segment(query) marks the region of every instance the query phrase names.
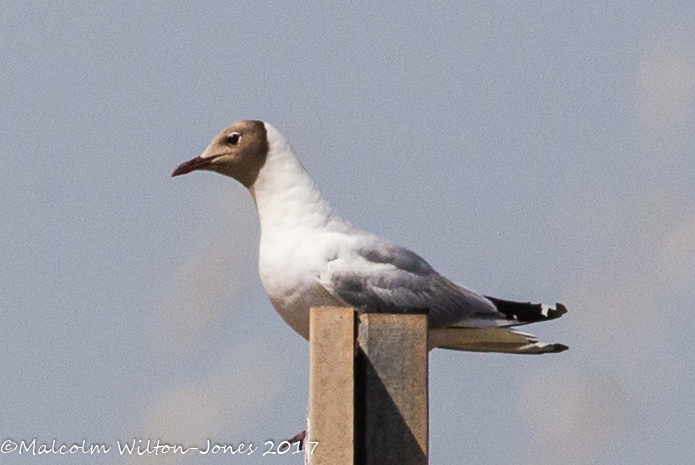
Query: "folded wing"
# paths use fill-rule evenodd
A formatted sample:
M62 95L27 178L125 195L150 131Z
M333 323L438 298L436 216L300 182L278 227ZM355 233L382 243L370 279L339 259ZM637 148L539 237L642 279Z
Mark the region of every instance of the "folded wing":
M377 236L365 233L352 241L330 260L320 274L320 282L326 290L349 305L363 311L403 311L411 309L425 309L429 312L430 334L430 348L439 347L456 350L532 354L560 352L568 348L564 345L539 342L536 336L507 328L513 326L554 319L566 313L565 307L559 303L553 308L539 304L516 302L481 295L449 280L437 272L421 257L409 250L395 245Z
M488 298L454 283L438 273L423 259L413 252L374 235L364 233L358 237L351 236L346 240L351 241L330 260L320 274L320 283L331 293L353 307L367 311L385 311L402 309L427 309L430 317L430 326L436 328L465 322L477 327L497 326L499 321L507 319Z

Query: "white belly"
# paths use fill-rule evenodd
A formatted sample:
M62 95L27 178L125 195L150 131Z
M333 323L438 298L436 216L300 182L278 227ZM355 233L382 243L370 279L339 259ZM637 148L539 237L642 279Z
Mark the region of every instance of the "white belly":
M346 306L345 302L329 293L319 282L319 277L328 260L330 247L316 247L317 239L325 241L332 238L323 237L308 241L298 241L291 247L273 247L269 245L263 244L259 256L259 274L266 293L273 306L287 324L303 337L309 340L309 308L319 306ZM264 253L271 250L275 253Z
M345 306L346 304L330 295L323 287L307 290L305 292L285 294L281 296L272 295L266 291L271 302L276 310L288 325L308 341L309 337L309 324L310 320L309 311L310 307L327 306Z

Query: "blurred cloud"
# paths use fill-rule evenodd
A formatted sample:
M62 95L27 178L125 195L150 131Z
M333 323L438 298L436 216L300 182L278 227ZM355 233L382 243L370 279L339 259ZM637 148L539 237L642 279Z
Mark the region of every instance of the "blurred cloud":
M221 360L215 364L219 369L205 378L189 385L171 384L154 393L152 400L146 408L143 423L134 429L136 438L144 440L151 439L155 444L158 439L163 443L205 448L208 438L213 444L239 437L237 433L245 428L246 424L256 422L262 409L281 391L282 375L278 373L275 352L271 349L272 341L261 338L255 338L249 342L235 347ZM149 454L145 456L127 457L125 463L151 463L166 464L186 462L192 460L191 455L171 454L156 456ZM236 446L240 441L234 440ZM194 453L192 457L200 457Z
M637 104L639 120L650 133L655 134L674 131L687 121L692 111L693 101L695 94L695 69L693 69L693 53L692 44L688 39L680 38L671 39L660 37L652 39L641 57L637 82Z
M234 310L234 302L256 277L248 271L255 270L258 244L258 228L256 214L246 192L230 180L224 179L209 196L210 200L206 202L204 210L198 215L203 223L196 237L190 238L191 247L190 254L176 270L171 285L155 313L158 326L155 330L161 334L163 340L158 342L162 357L175 359L196 347L220 321L223 316Z
M695 281L695 219L683 224L672 232L667 239L662 252L658 266L664 280L673 292L691 290L692 286Z
M523 387L520 399L520 413L533 433L532 447L528 450L527 463L541 464L565 464L569 465L594 463L596 452L620 439L626 419L627 399L620 383L606 376L578 376L574 369L555 363L553 368L546 366L531 373Z
M680 165L687 161L688 147L693 143L693 105L695 97L695 44L692 40L692 31L687 32L670 29L650 38L641 56L637 78L636 93L636 105L639 128L636 153L641 173L640 179L649 179L653 182L664 183L677 179Z
M237 309L237 303L244 290L257 276L249 270L256 270L258 231L256 213L246 192L230 180L225 179L213 188L203 210L196 215L201 223L188 242L194 245L184 254L188 255L174 273L171 286L153 312L148 349L153 352L146 358L157 361L151 372L152 389L140 423L132 427L133 437L142 440L143 447L148 439L168 444L178 444L188 447L205 447L207 439L239 438L239 433L258 418L260 413L280 391L286 373L276 367L277 352L272 341L258 337L229 349L217 360L205 360L205 367L193 376L184 368L185 362L201 354L214 357L220 352L203 345L221 322ZM186 463L203 457L196 454L170 454L124 457L125 463Z
M529 444L526 461L535 464L585 464L600 461L601 455L620 442L629 417L649 405L655 404L677 386L681 378L682 356L673 345L669 333L682 317L682 309L673 304L670 294L675 288L686 290L695 277L695 223L692 197L668 182L686 169L691 155L688 132L691 125L695 85L692 41L681 36L665 35L651 37L640 59L637 77L636 107L638 126L632 160L625 160L622 178L609 185L582 179L559 203L561 223L567 232L567 262L582 261L574 269L580 274L569 282L563 297L570 307L572 349L565 360L546 365L526 376L519 405L533 439ZM587 250L591 250L592 262L586 262Z

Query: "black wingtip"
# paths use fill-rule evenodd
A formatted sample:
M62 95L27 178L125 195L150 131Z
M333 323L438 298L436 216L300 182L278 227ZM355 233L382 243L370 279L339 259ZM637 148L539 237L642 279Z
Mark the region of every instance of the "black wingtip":
M558 318L567 313L567 309L562 303L556 303L556 308L552 308L539 304L535 304L528 302L519 302L511 301L485 296L489 300L494 304L498 311L506 316L509 320L517 321L522 324L529 323L552 320Z
M554 351L552 352L557 353L563 352L569 349L569 346L563 344L557 343L553 344L552 344Z
M556 305L555 312L557 315L557 317L559 317L567 313L568 311L565 305L562 304L558 302L554 305Z
M560 303L556 303L554 308L549 308L547 312L546 320L551 320L556 319L560 317L568 312L567 307Z

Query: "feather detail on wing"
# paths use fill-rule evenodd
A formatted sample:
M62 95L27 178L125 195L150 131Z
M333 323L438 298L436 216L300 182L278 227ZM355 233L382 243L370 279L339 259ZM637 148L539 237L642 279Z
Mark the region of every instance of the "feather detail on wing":
M365 233L344 245L327 263L320 273L319 282L333 296L351 306L363 311L406 311L412 309L427 309L429 314L429 348L439 347L454 350L527 354L536 354L562 352L568 348L564 345L539 342L536 336L507 328L512 326L558 318L567 311L562 304L557 304L555 309L538 304L514 302L481 295L465 288L447 279L438 273L421 257L409 250L395 245L379 237Z
M464 321L475 322L474 326L497 326L495 320L499 317L504 318L490 301L481 295L455 284L438 273L421 257L409 250L395 245L381 238L365 233L357 238L358 246L344 249L328 262L320 274L320 283L332 294L359 310L386 311L397 309L428 309L430 327L437 328Z

